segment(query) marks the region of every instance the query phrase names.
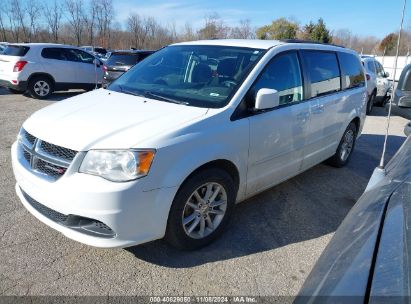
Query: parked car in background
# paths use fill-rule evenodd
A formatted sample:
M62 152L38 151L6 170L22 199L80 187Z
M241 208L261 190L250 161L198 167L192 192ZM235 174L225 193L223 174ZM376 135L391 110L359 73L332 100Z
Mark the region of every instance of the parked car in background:
M383 67L374 57L370 56L361 56L362 63L366 71L368 94L369 97L367 105L367 114L370 114L374 105L384 106L389 98L390 94L391 82L388 78L390 73L384 71Z
M411 136L405 142L386 167L385 177L376 184L365 191L351 210L338 229L311 272L300 291L294 303L407 303L411 295L411 264L411 252L409 248L411 240Z
M0 42L0 54L2 54L6 48L8 44L7 42Z
M104 58L107 53L107 51L106 49L101 47L87 46L81 46L80 48L90 53L99 58Z
M109 58L105 62L103 67L104 71L104 83L107 84L111 82L116 79L133 66L144 59L150 55L154 53L154 51L146 50L127 50L123 51L112 51Z
M97 86L101 86L103 76L102 63L92 55L79 48L67 45L40 43L22 43L20 44L10 44L0 56L0 85L7 88L14 93L21 93L28 91L33 98L43 99L48 97L55 91L73 89L78 89L91 90Z
M16 191L23 204L34 216L72 239L97 247L126 247L162 238L181 249L194 249L208 244L222 233L233 211L234 205L292 177L325 160L333 166L342 167L348 163L365 121L366 93L364 69L356 52L342 47L297 41L243 40L208 40L173 44L154 53L104 89L82 94L49 106L35 113L24 122L17 140L12 147L12 165L17 182Z
M409 120L411 120L411 63L410 65L405 66L401 74L396 88L394 94L392 105L392 114L400 116ZM390 106L387 103L386 107Z

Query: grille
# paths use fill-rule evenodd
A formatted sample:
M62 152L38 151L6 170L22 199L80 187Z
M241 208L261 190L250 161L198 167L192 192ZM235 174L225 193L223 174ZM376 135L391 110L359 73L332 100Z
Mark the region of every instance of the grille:
M35 137L23 129L21 129L19 139L19 147L21 150L23 157L28 163L33 171L41 174L45 178L52 181L58 180L67 170L78 151L76 151L52 144Z
M77 152L73 150L54 145L44 141L42 141L40 145L40 149L45 152L56 157L58 157L64 159L68 161L72 161L75 156Z
M46 174L54 178L57 178L64 174L67 169L68 168L66 168L49 163L40 159L37 162L36 169L41 172Z
M29 143L33 146L36 139L35 137L23 129L22 128L22 133L23 139L24 137L27 141Z
M32 198L23 191L22 192L22 193L25 198L34 209L35 209L44 216L56 222L61 223L59 222L64 222L67 220L68 216L51 209L41 204Z

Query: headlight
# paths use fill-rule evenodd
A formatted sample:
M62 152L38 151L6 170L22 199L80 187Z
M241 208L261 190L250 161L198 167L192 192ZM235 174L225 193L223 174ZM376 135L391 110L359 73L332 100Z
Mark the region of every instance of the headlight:
M147 175L149 171L155 154L155 150L90 150L84 158L80 167L79 172L100 176L111 181L120 182L133 180Z

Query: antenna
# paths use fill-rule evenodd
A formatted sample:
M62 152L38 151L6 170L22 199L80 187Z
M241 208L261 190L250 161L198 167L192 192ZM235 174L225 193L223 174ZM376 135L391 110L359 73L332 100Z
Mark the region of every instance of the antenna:
M400 44L401 36L403 25L404 16L406 5L407 0L404 0L402 14L399 33L397 43L395 60L394 65L392 88L387 119L386 130L382 154L379 166L382 170L384 167L385 157L387 141L388 137L390 122L391 112L394 93L397 68L397 64L399 53Z

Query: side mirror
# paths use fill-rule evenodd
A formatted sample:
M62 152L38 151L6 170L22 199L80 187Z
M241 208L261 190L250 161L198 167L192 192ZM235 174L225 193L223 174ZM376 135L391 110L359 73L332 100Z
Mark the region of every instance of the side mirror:
M390 76L389 72L385 72L384 75L385 78L388 78Z
M279 92L276 90L272 89L262 88L257 92L255 104L255 109L258 110L264 110L273 108L278 106L279 104Z

